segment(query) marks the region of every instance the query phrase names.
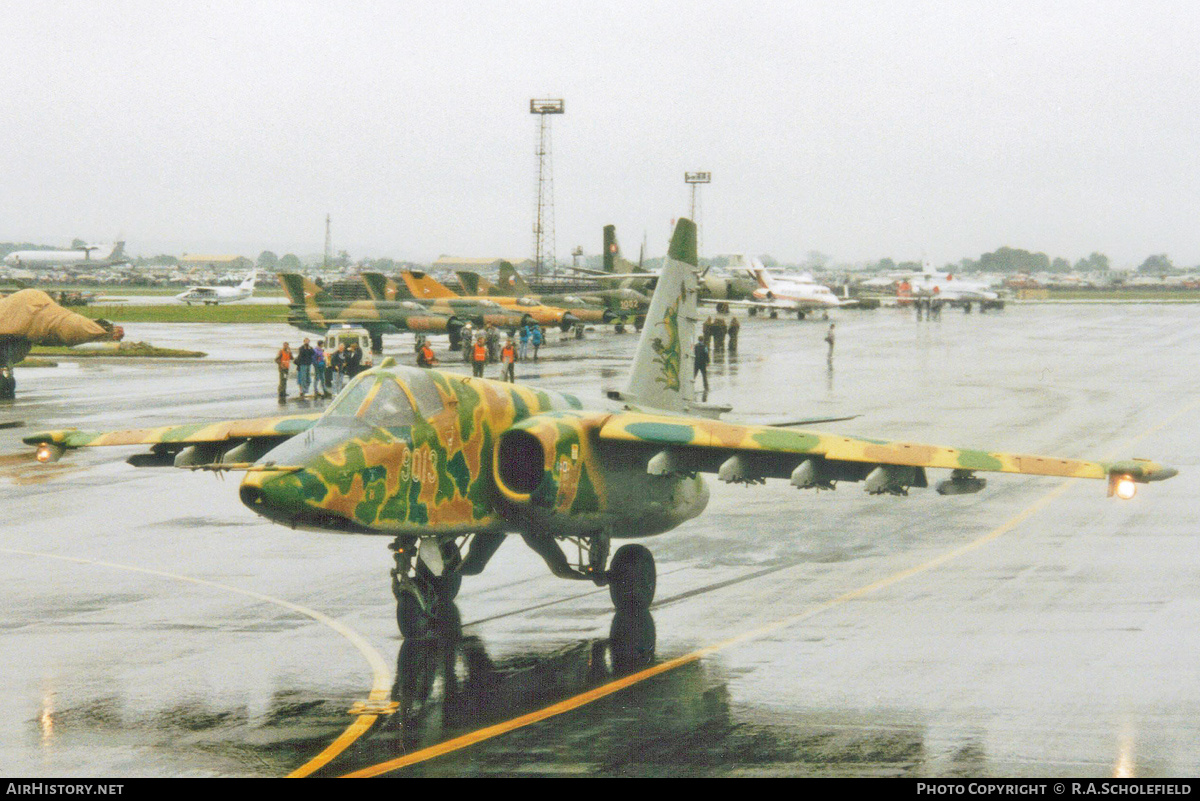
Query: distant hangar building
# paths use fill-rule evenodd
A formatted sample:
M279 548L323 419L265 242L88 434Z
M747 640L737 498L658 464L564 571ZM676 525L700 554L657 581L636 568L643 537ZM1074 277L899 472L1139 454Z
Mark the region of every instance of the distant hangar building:
M501 261L509 261L520 273L530 273L533 269L533 260L528 258L506 259L498 257L488 257L478 258L442 255L431 266L431 270L435 272L444 271L452 272L459 271L468 271L484 273L497 273Z
M201 269L234 271L249 270L254 266L253 262L246 257L235 255L220 255L186 254L179 259L179 267L185 269Z

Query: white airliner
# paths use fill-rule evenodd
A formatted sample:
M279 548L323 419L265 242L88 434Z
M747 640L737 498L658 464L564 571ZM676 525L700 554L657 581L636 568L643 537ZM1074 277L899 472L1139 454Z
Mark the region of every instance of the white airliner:
M242 283L235 287L217 286L192 286L174 298L190 306L194 303L202 303L206 305L213 305L238 301L252 297L254 292L256 277L256 270L252 270Z
M124 241L116 241L106 257L93 256L93 251L102 250L102 246L87 246L66 250L28 250L9 253L3 260L5 265L16 268L31 269L45 268L106 267L129 263L124 253Z
M816 283L809 275L789 276L770 273L758 258L741 256L734 259L727 268L731 273L741 268L755 279L757 286L752 293L752 300L723 300L719 302L733 306L749 307L752 314L759 309L768 310L773 317L780 311L796 313L798 318L803 319L809 312L853 305L858 301L840 299L826 286ZM715 303L719 301L712 300L705 303Z
M927 265L922 273L909 275L899 283L897 293L902 304L906 298L924 297L939 298L947 302L964 305L973 302L995 301L1000 296L984 282L964 280L950 273L938 272Z

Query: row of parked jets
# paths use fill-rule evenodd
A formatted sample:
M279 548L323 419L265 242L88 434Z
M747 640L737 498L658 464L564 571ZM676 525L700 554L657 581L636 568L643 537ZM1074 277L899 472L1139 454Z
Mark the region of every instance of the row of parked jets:
M838 296L826 285L816 282L810 274L795 275L769 271L757 257L733 256L724 275L701 275L701 284L712 301L772 314L793 313L800 317L812 312L853 305L857 300ZM922 297L938 298L950 303L988 302L997 300L999 295L984 282L965 280L950 273L936 271L927 265L922 273L904 272L868 279L860 285L884 293L895 289L900 302ZM104 250L104 246L87 246L66 250L27 250L10 253L3 260L5 265L16 268L110 267L128 263L123 241L116 241L102 257L94 252ZM651 292L658 273L643 270L622 258L612 226L605 226L605 272L574 268L601 282L616 281L623 287ZM174 297L181 303L213 305L253 298L257 273L253 271L237 286L192 286Z

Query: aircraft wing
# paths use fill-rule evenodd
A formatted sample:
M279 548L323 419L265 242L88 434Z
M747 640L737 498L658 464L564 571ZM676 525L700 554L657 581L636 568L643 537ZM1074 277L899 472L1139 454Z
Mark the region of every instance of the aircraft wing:
M260 418L117 431L101 433L67 429L39 432L23 438L23 442L37 447L38 461L56 461L67 450L84 447L107 446L152 445L151 453L132 457L129 462L138 466L154 466L169 465L198 468L222 464L227 467L246 467L275 445L312 427L321 414L314 414Z
M783 311L794 311L801 308L809 310L834 309L858 304L857 300L838 299L837 305L820 302L790 298L780 298L773 300L727 300L705 297L698 300L699 304L712 306L723 304L733 307L772 309Z
M1110 463L1022 454L951 448L907 442L870 439L759 425L737 425L708 419L628 412L613 415L601 426L599 438L642 446L650 457L647 471L653 474L715 472L721 480L736 483L762 483L767 478L789 478L797 487L831 487L835 481L866 481L865 489L871 493L904 494L909 487L927 487L926 467L953 470L951 478L937 485L941 494L964 494L982 489L985 480L973 477L976 471L1109 480L1110 495L1121 481L1143 483L1173 477L1178 471L1149 461L1137 459Z

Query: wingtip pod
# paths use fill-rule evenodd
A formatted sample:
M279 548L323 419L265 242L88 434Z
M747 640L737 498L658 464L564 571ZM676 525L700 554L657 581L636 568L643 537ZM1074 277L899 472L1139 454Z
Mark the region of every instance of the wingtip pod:
M1135 496L1137 484L1166 480L1179 474L1177 469L1159 464L1148 460L1134 459L1105 465L1108 476L1108 495L1128 500Z
M690 265L694 267L698 266L697 231L694 222L686 218L678 218L668 253L670 258Z
M1109 476L1124 476L1140 483L1145 483L1165 480L1178 475L1178 470L1149 460L1141 459L1133 459L1124 461L1106 464L1106 471Z

